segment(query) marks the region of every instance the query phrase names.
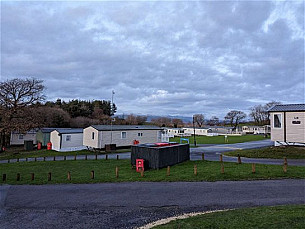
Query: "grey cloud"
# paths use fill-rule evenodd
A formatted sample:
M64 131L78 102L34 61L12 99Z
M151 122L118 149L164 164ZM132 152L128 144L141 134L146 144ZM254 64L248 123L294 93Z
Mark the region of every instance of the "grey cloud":
M1 79L27 75L44 79L47 86L47 95L49 99L61 98L66 99L110 99L112 89L116 90L115 99L119 113L157 114L162 115L190 115L201 112L209 116L218 115L222 118L230 109L239 109L245 111L250 107L262 101L278 100L289 103L304 102L304 38L294 36L295 30L287 18L281 17L269 24L268 31L264 31L263 25L281 4L288 4L290 9L295 13L295 25L304 28L304 4L261 2L90 2L57 3L47 2L8 3L3 1L1 11L2 15L1 24L2 35L1 46Z

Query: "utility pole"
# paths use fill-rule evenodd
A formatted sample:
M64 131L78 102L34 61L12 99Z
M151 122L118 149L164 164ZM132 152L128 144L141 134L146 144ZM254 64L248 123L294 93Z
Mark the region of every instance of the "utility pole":
M111 106L110 110L111 114L110 112L111 118L111 140L110 144L112 144L112 137L113 139L112 135L113 127L112 128L113 124L113 98L115 93L113 89L112 91Z
M195 130L195 117L193 114L193 125L194 139L194 144L196 147L196 143Z

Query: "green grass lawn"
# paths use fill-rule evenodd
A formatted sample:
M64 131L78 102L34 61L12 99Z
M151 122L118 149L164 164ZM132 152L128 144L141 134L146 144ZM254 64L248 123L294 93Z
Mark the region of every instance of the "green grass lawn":
M42 150L25 151L23 148L19 147L13 147L12 149L8 148L7 151L0 153L0 160L14 159L21 158L26 158L43 157L54 156L83 155L84 155L106 154L106 152L104 151L96 151L83 150L77 151L63 152L59 152L52 150L40 149ZM131 152L130 148L128 149L120 149L112 153L114 153Z
M241 150L229 152L225 153L225 155L230 156L237 156L238 154L243 157L252 158L265 158L280 159L284 159L282 158L286 157L289 159L305 159L305 147L290 146L286 146L276 147L272 146L274 147L270 147L257 149Z
M252 175L251 164L224 163L224 169L225 173L221 175L221 166L219 162L199 161L188 161L171 167L170 172L170 176L166 175L167 168L156 170L151 170L145 171L144 178L131 167L130 160L81 160L79 161L70 161L24 162L4 164L0 164L0 185L2 182L2 174L7 174L7 184L25 184L70 183L89 183L112 182L124 182L147 181L159 182L160 181L208 181L231 180L244 180L267 179L298 178L305 178L305 167L288 166L288 172L284 174L282 166L276 165L256 165L256 173ZM91 170L95 170L96 179L90 179L90 174ZM115 167L119 166L119 178L115 178ZM71 171L72 180L68 182L67 177L67 171ZM52 172L52 181L47 181L47 176L48 172ZM198 173L196 177L193 172L195 163L197 166ZM30 173L35 173L35 180L30 182ZM16 174L21 173L21 180L16 182Z
M229 142L227 143L225 143L225 137L223 136L196 136L196 143L199 144L229 144L246 142L251 141L265 140L266 138L262 135L244 135L242 136L228 136L227 138ZM170 138L170 141L173 142L180 142L180 137L173 137L175 138ZM183 137L185 138L189 138L190 144L194 144L194 137L192 136L190 137Z
M241 229L248 228L272 228L276 229L283 228L305 228L305 205L289 205L287 206L261 207L251 208L232 210L220 212L211 213L204 215L196 216L181 220L176 220L164 225L157 226L156 228L164 229L177 228L219 228Z

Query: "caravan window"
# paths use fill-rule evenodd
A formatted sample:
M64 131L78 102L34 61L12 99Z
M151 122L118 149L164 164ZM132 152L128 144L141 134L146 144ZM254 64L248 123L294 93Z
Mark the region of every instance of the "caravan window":
M66 137L66 141L71 141L71 135L67 135Z
M126 138L127 134L126 132L121 132L121 138L124 139Z
M94 132L92 132L92 138L94 141Z
M280 114L274 114L274 128L281 128L282 126L282 115Z
M24 139L24 135L20 134L19 137L20 140Z

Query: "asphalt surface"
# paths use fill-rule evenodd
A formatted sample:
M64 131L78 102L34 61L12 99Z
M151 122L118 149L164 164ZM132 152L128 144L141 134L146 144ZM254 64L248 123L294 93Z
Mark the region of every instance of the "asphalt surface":
M191 149L191 154L190 156L191 160L201 160L203 152L206 160L213 161L219 161L219 155L226 152L245 149L253 149L266 147L274 145L274 142L270 140L262 140L260 141L255 141L242 143L228 144L209 145L203 146L205 145L200 145L200 147ZM250 163L267 164L282 165L284 160L280 159L272 159L250 158L246 158L242 157L241 159L243 163ZM305 166L305 159L288 159L288 164L298 166ZM223 156L223 161L230 162L237 162L237 158L233 157Z
M200 145L199 147L190 149L191 152L190 157L191 160L202 160L202 153L206 154L205 155L205 160L214 161L219 161L219 155L226 152L231 151L245 149L252 149L265 147L272 146L274 143L270 140L263 140L259 141L255 141L242 143L228 144L223 144L211 145L213 144ZM247 163L272 164L279 165L283 164L283 160L279 159L262 159L246 158L242 158L242 163ZM120 159L130 159L130 151L125 153L113 154L108 154L108 159L116 159L118 154ZM305 159L289 159L288 161L289 165L301 166L305 166ZM224 156L222 160L229 162L236 162L238 158L234 157L230 157ZM77 155L76 160L85 160L85 155ZM95 155L87 155L87 160L95 160ZM55 161L64 160L64 156L56 156ZM96 159L105 159L106 155L98 155ZM74 160L74 156L66 156L66 160ZM46 157L45 161L53 161L54 157ZM35 159L38 161L43 161L44 159L43 157L39 157ZM17 161L17 159L11 159L9 163L13 163ZM0 160L0 163L8 163L8 160ZM34 161L34 158L28 158L28 161ZM19 160L20 162L25 161L25 158Z
M12 229L21 228L134 228L162 218L165 218L185 213L221 209L227 209L268 205L305 204L305 180L270 180L266 181L233 181L211 182L178 182L156 183L150 182L87 184L47 185L32 185L12 186L6 185L0 186L0 228Z

